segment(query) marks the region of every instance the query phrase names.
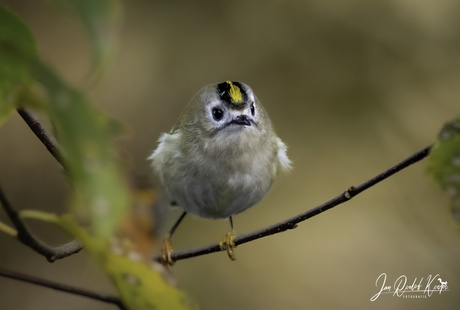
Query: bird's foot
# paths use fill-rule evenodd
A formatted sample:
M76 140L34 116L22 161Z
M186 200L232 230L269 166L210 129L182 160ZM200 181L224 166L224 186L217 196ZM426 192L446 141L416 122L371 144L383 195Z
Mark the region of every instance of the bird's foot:
M168 235L163 241L161 251L161 261L162 265L167 266L171 266L174 264L174 260L172 259L171 254L173 251L173 249L170 235Z
M219 243L221 250L225 251L226 250L228 255L231 260L235 260L236 259L234 251L234 249L236 246L234 242L234 240L236 236L236 234L234 230L232 230L228 232Z

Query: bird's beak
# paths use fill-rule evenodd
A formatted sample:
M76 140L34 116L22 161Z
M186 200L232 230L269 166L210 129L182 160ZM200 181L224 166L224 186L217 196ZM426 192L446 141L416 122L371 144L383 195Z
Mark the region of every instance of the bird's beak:
M250 126L251 126L251 121L247 115L240 115L231 121L231 123L239 125Z

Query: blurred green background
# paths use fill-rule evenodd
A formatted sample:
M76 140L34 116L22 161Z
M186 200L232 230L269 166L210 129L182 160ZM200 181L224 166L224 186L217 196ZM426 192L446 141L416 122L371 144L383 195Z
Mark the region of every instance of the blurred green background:
M106 74L90 91L91 98L103 112L121 121L129 128L130 137L121 142L122 152L130 157L133 173L149 177L151 170L146 159L155 148L160 133L169 130L193 94L206 84L226 80L239 80L250 84L269 113L280 137L288 144L295 170L280 177L260 204L234 218L237 233L245 233L269 225L309 209L372 177L433 142L442 125L460 114L460 2L453 0L431 1L397 0L311 1L178 1L124 1L123 23L116 52ZM392 177L345 204L299 225L297 229L237 247L235 263L220 253L178 262L172 270L179 287L187 291L203 309L399 309L457 309L460 302L460 233L450 214L450 200L426 174L426 159ZM16 208L64 212L66 207L67 184L55 161L15 114L0 129L0 184ZM82 88L90 65L90 51L83 25L73 16L37 1L16 0L0 2L19 14L35 35L41 56L55 67L69 82ZM114 293L114 289L84 252L52 264L6 235L0 234L0 267L98 291ZM116 309L109 305L0 277L0 309ZM390 285L401 275L406 275L410 281L437 274L448 283L449 291L423 299L407 299L383 295L373 302L369 299L378 292L375 281L385 271ZM217 241L228 231L228 223L190 217L182 224L174 238L175 249L182 249ZM31 227L46 240L56 244L68 239L44 224L31 223ZM170 220L179 215L180 210L172 210Z

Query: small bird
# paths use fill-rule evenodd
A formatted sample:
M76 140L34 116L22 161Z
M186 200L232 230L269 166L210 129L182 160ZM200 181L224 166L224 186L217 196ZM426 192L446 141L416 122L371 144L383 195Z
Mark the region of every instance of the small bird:
M264 108L249 86L240 82L226 81L221 83L207 85L194 96L171 131L160 136L157 148L149 158L164 187L172 205L178 205L185 210L163 242L162 255L162 262L171 266L174 262L171 257L172 248L171 237L179 224L188 212L204 218L217 219L230 218L231 230L220 244L222 250L226 250L230 258L234 260L234 233L232 217L258 203L268 191L276 175L291 168L291 163L286 154L287 147L275 133L268 115Z

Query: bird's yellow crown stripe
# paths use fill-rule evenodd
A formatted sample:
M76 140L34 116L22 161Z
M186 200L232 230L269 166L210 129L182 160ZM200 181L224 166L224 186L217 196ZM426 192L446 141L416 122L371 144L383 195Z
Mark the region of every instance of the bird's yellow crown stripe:
M242 103L243 101L243 95L241 90L238 86L234 84L230 81L226 81L226 82L229 86L229 95L233 103Z

